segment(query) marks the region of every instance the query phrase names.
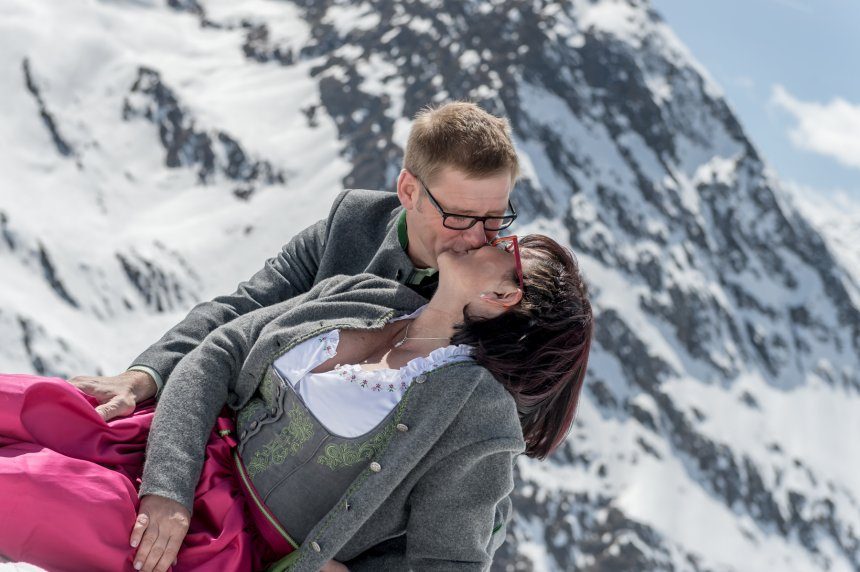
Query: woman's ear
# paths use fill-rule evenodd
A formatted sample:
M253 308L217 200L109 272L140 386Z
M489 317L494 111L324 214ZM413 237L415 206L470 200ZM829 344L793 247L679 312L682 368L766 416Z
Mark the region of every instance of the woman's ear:
M523 293L518 287L512 290L496 291L488 291L482 292L479 296L482 300L496 306L498 306L506 309L515 305L521 301Z

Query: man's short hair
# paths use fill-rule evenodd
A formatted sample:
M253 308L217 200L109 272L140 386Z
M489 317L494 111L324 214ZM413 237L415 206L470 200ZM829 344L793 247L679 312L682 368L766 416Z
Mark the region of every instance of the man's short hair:
M464 101L456 101L437 106L427 106L417 113L408 139L402 167L430 184L444 167L451 167L463 172L470 178L485 178L509 172L512 184L519 176L518 158L512 141L510 124L507 119L494 116L473 103Z

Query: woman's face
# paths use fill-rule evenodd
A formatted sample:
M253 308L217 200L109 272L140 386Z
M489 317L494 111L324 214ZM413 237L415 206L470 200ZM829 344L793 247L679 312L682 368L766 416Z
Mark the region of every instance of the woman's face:
M489 245L460 253L453 251L445 251L438 256L440 286L448 295L455 294L467 301L472 312L476 315L491 317L499 314L519 302L522 293L519 287L514 253Z

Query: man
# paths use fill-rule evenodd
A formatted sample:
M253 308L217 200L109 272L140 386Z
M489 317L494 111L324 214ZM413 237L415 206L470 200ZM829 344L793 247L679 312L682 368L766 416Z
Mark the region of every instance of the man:
M436 257L443 251L463 252L483 246L517 217L509 196L520 171L507 120L492 116L472 103L456 102L418 112L409 136L396 193L347 189L336 198L328 217L308 227L293 238L250 279L239 284L236 292L196 305L183 320L134 360L131 367L124 373L112 377L78 376L70 382L100 402L97 411L106 420L131 414L138 403L158 395L177 363L215 328L257 308L272 305L308 291L316 283L335 274L356 274L366 272L403 282L428 299L436 289Z

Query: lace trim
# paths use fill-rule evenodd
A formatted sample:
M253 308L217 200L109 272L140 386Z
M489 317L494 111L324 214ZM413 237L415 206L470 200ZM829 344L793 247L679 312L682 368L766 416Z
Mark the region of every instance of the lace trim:
M368 371L362 370L359 364L343 364L336 366L333 370L340 378L349 383L368 390L393 392L397 390L405 391L413 378L420 374L431 370L450 362L470 358L472 354L472 347L464 344L446 346L435 349L427 356L421 356L413 359L399 369L383 368ZM329 359L336 354L340 337L337 329L318 336L317 342Z

